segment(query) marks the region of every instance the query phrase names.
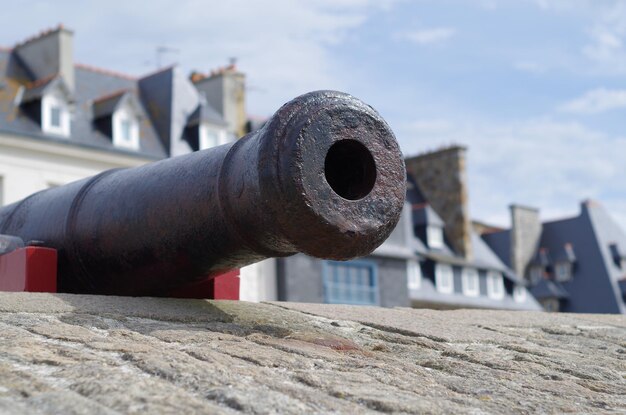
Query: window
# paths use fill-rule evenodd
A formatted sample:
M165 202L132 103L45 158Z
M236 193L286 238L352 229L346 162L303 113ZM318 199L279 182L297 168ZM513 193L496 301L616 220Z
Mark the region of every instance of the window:
M555 265L555 280L561 282L569 281L571 278L571 264L568 262L560 262Z
M427 243L430 248L443 248L444 244L443 233L443 229L438 226L427 226Z
M465 268L462 272L462 290L464 295L474 297L478 296L480 292L479 287L479 277L477 269Z
M352 261L344 262L326 261L324 264L324 298L327 303L357 304L364 305L374 305L378 304L378 296L377 267L376 263L368 261Z
M43 96L41 102L41 127L43 132L45 133L63 137L69 137L70 133L70 121L69 106L63 95L59 91L55 91Z
M503 278L502 274L500 272L492 271L487 272L487 293L490 298L495 299L500 299L504 298L505 294Z
M407 263L408 287L411 290L415 290L420 289L421 285L421 278L422 280L421 269L419 263L415 260L408 260Z
M435 273L435 280L437 291L448 294L453 292L454 288L453 273L452 267L449 265L440 264L436 264Z
M521 285L516 285L513 290L513 298L515 302L522 303L526 301L526 292L527 292L525 287Z
M207 126L203 125L200 130L201 138L200 146L200 150L202 150L214 147L220 145L219 133L218 131Z
M121 125L121 140L125 142L130 142L132 139L132 125L130 120L122 120Z
M140 146L139 137L139 122L135 115L127 108L122 107L115 112L113 116L113 143L115 146L132 150L138 150Z
M62 109L58 106L54 105L50 107L50 125L53 127L60 128L61 126L61 115Z
M529 276L530 274L530 280L533 284L538 282L543 278L543 274L544 270L542 266L532 266L530 269Z

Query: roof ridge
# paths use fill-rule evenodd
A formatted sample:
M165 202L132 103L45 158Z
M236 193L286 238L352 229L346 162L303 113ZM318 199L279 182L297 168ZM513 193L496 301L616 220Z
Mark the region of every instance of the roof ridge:
M436 157L449 152L457 150L461 150L465 151L468 149L465 145L454 143L449 144L445 144L440 146L433 150L425 150L417 153L411 156L404 158L408 160L416 158L425 158Z
M135 76L116 71L103 68L87 64L77 62L73 65L76 67L94 72L104 74L121 78L129 80L136 81L138 78Z
M25 88L30 89L38 87L46 84L50 82L59 76L59 72L57 72L42 78L26 83Z
M179 65L175 63L158 69L141 76L137 79L144 79L172 69L178 66Z
M108 100L119 95L123 95L123 94L131 92L133 90L130 88L123 88L116 90L99 97L95 98L92 103L96 103Z
M55 27L49 28L41 31L37 34L29 37L22 41L17 43L15 46L15 48L22 46L41 38L58 31L66 29L62 23L60 23Z

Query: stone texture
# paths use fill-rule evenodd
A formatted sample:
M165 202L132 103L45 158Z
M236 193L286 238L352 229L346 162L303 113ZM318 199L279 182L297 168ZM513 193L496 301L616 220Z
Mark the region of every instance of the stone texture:
M626 413L626 317L619 316L556 314L473 310L441 311L287 303L258 304L239 302L13 293L0 293L0 413L34 414L43 413L85 414L142 413L376 413Z
M529 264L532 260L539 247L542 231L542 225L539 214L539 210L535 208L518 205L510 205L511 220L510 241L510 259L511 267L518 276L522 277L526 276L526 272Z
M471 241L471 222L468 209L468 192L466 168L466 147L452 146L405 159L407 171L416 182L419 188L428 202L445 223L445 233L449 241L456 252L471 260L473 256Z

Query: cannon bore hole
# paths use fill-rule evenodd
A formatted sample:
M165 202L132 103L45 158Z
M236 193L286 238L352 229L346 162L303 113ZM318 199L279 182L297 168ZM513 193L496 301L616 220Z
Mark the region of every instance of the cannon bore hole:
M368 149L362 144L355 140L346 139L338 141L331 146L325 158L325 176L327 181L333 190L340 196L349 200L358 200L368 195L373 188L376 180L376 167L374 159Z

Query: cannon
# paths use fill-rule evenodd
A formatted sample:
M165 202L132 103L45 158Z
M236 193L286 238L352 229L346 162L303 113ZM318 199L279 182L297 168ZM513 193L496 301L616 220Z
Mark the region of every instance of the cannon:
M374 109L348 94L331 91L317 91L300 96L281 107L263 127L232 143L132 168L109 170L92 177L36 193L19 202L0 208L0 233L56 249L58 253L58 292L122 295L163 295L178 287L271 257L281 257L300 252L319 258L345 260L369 254L386 239L397 224L404 203L406 174L402 155L391 129Z

